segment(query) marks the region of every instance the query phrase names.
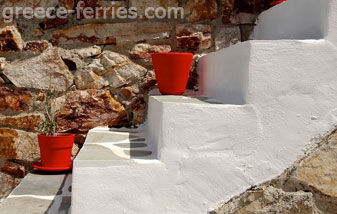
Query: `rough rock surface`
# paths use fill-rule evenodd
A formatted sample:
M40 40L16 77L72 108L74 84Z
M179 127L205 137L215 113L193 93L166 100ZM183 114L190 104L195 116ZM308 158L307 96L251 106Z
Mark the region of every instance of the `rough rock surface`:
M9 159L14 159L30 161L36 161L39 157L39 149L37 141L37 136L35 133L31 133L17 130L13 129L4 128L0 128L0 158Z
M296 162L281 175L277 178L260 185L253 187L237 197L235 197L210 213L215 214L243 214L256 213L267 214L271 213L302 214L337 214L337 196L336 192L337 188L337 173L335 165L337 158L337 130L322 139L322 141L315 148L308 152L306 156Z
M127 2L124 0L119 0L115 1L111 0L100 1L90 0L76 0L75 2L78 6L80 2L81 3L81 7L84 8L92 8L93 10L92 16L99 18L104 18L104 16L109 17L113 17L113 11L115 15L117 11L120 8L124 8L127 6ZM77 15L81 18L85 18L84 16L84 12L80 10L80 14ZM65 5L68 5L68 7L71 7L71 0L62 0L64 1L68 1L68 3L66 4L62 3ZM104 13L103 9L105 8L107 9Z
M0 26L0 52L15 51L21 51L23 48L23 41L19 32L16 27L16 26L13 25L1 26L2 24Z
M269 7L269 2L271 2L271 0L253 0L255 1L249 0L222 0L223 12L222 16L222 20L224 24L254 24L257 14L258 14Z
M141 41L148 40L162 39L169 38L172 28L171 26L164 22L145 22L140 24L136 22L131 23L101 24L90 24L78 26L73 27L56 31L53 35L53 43L57 44L61 42L65 44L71 44L75 41L78 41L86 43L92 43L100 45L109 44L119 44L125 42L137 42Z
M218 32L217 31L215 38L215 42L216 50L219 50L223 48L226 48L232 45L236 44L241 41L241 32L240 27L236 26L232 27L221 28Z
M21 181L21 179L19 178L14 177L5 173L0 172L0 199L3 198L7 197L10 193Z
M28 88L44 90L65 91L73 84L73 77L71 73L66 66L62 60L60 56L57 48L50 48L45 51L40 55L30 59L20 60L10 64L5 68L3 72L9 80L11 80L15 86L22 88Z
M20 116L8 117L0 117L0 126L7 127L9 127L17 129L22 129L28 131L38 131L39 127L40 129L41 122L43 117L41 115L37 114L33 114L31 115Z
M20 112L24 110L31 101L32 103L32 97L30 92L25 90L15 89L4 86L0 87L0 110L1 112L6 110L9 109L13 111Z
M0 6L2 12L5 7L13 7L22 8L29 7L34 9L39 7L46 8L50 7L54 7L58 4L58 0L28 0L30 1L24 0L8 0L0 2L1 4L2 2L1 7ZM23 14L23 10L13 10L14 14Z
M151 7L155 8L162 7L166 9L169 7L178 7L179 5L179 0L141 0L143 1L137 0L129 0L129 7L133 7L137 8L137 11L139 15L145 15L145 12L146 8ZM153 13L149 13L149 15L153 15Z
M186 48L194 50L205 50L210 48L212 44L212 28L210 25L196 24L178 24L176 27L177 47L184 48Z
M77 71L75 75L75 81L77 88L82 89L86 89L91 88L96 89L100 89L105 86L109 86L114 89L136 82L138 78L142 77L146 74L147 70L143 67L139 65L132 62L128 57L114 52L109 51L105 51L100 55L98 56L85 68Z
M140 44L136 44L132 49L130 52L130 54L131 58L136 59L140 59L151 58L151 54L154 53L166 53L171 52L171 46L169 45L152 45L144 43Z
M16 177L22 178L24 177L26 172L25 171L25 167L22 165L18 163L16 163L12 161L7 161L2 165L1 170L1 172L3 172Z
M256 190L250 190L239 197L241 198L236 198L227 203L224 207L209 213L212 214L264 214L272 213L293 214L302 214L306 213L319 214L321 213L315 205L314 200L312 193L298 192L292 192L288 193L276 188L270 186L265 188Z
M86 132L90 129L98 126L117 125L121 125L125 124L126 116L125 108L117 101L112 97L109 91L99 90L95 90L91 90L83 91L77 91L71 92L63 97L59 98L59 102L63 103L60 108L59 113L57 117L57 122L59 131L66 132Z
M186 18L189 22L206 21L210 21L216 19L218 16L218 8L217 1L215 0L189 0L184 6L184 15L188 18Z
M40 53L44 51L44 50L48 48L48 43L45 41L39 42L33 41L31 42L27 42L24 48L25 51L30 51L34 53Z

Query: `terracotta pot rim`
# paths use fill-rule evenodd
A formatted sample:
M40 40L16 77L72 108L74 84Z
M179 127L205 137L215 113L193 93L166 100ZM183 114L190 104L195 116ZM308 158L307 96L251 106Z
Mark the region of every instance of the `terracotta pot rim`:
M154 53L150 54L153 56L153 55L155 56L164 55L162 56L167 55L178 55L189 56L193 56L193 54L191 53L177 52L170 52L168 53Z

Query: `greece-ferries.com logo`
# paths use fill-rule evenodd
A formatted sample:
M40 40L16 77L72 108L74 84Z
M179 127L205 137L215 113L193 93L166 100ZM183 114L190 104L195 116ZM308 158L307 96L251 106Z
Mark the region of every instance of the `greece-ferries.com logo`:
M184 19L184 9L181 7L170 7L166 8L162 7L147 7L141 14L136 7L129 7L117 6L115 2L112 2L110 5L93 8L94 7L86 7L85 2L81 1L77 3L77 4L74 10L69 10L64 7L50 7L46 8L42 7L4 7L2 11L2 18L6 22L11 22L15 19L18 19L20 15L26 19L46 19L44 18L53 19L57 18L61 19L65 19L71 14L75 14L76 18L79 19L83 18L86 19L144 19L142 18L151 19Z

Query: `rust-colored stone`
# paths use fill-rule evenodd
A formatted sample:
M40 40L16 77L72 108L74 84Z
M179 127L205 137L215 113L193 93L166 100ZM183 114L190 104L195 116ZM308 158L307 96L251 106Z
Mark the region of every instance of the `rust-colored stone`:
M17 177L21 178L25 176L25 167L23 165L10 161L7 160L1 168L1 171L7 174L12 175L16 177Z
M76 144L83 145L85 142L86 138L86 134L76 134L75 137L75 142Z
M29 161L36 161L39 157L39 148L37 140L37 136L35 133L31 133L23 131L5 128L0 128L0 158L9 159L15 159Z
M21 36L16 27L12 25L8 25L0 29L0 52L17 51L21 51L23 48L23 42Z
M36 99L40 101L43 101L44 100L46 95L44 93L40 93L38 94Z
M15 89L3 86L4 87L0 87L0 112L5 110L10 109L14 111L20 112L24 110L27 104L28 103L32 101L32 97L30 92L25 90Z
M40 27L45 30L51 29L52 28L56 28L56 27L64 25L68 23L68 19L66 18L54 18L52 19L47 19L40 23Z
M176 27L177 47L182 48L186 48L194 50L203 50L208 49L211 47L212 43L212 36L211 38L212 29L210 25L196 24L178 24Z
M18 137L18 133L14 130L4 128L0 128L0 157L3 158L14 159L17 157L15 145L15 142Z
M45 41L40 42L32 41L34 42L29 42L25 45L24 50L26 51L30 51L34 53L38 53L42 52L48 47L48 43Z
M59 0L59 3L61 7L65 7L67 10L71 10L74 9L75 4L75 0Z
M205 21L210 21L215 19L219 16L218 11L217 1L215 0L189 0L184 7L185 13L185 17L187 14L191 14L187 17L188 22Z
M150 79L148 80L141 86L143 90L147 91L154 87L157 83L156 79Z
M239 20L236 9L236 0L222 0L223 10L222 18L222 22L225 24L238 24L239 22Z
M143 124L145 121L145 115L146 107L147 107L145 99L141 96L134 100L131 104L131 110L133 115L132 124Z
M113 98L108 90L95 90L91 89L86 91L77 91L71 92L64 98L66 99L63 105L60 109L59 114L57 117L58 130L64 132L80 132L84 133L93 128L99 126L125 125L126 115L125 109L122 104L117 101ZM60 99L65 99L61 97Z
M125 96L126 99L130 99L134 97L135 97L135 95L132 88L130 87L125 87L121 89L121 93Z
M10 117L6 117L0 118L0 125L3 126L15 128L19 129L23 129L29 131L36 131L40 128L41 122L41 115L25 115L27 116Z

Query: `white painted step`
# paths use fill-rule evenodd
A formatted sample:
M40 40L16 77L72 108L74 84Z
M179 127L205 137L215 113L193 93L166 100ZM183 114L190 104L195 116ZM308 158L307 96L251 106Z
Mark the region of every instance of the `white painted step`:
M215 104L204 99L178 96L156 96L150 98L150 105L148 125L144 130L147 134L145 136L148 147L156 146L152 157L143 159L133 156L126 158L119 154L112 145L126 143L131 135L144 136L142 132L134 131L134 133L114 132L106 128L97 128L90 131L84 147L74 162L74 175L72 213L134 213L206 213L210 207L214 206L226 196L228 181L235 177L235 183L239 186L244 185L249 186L255 182L253 177L245 178L251 166L244 166L242 156L248 160L257 155L253 150L261 143L261 132L255 110L250 106ZM232 171L233 163L241 166ZM244 134L240 134L240 130L245 130ZM116 154L110 156L111 151ZM98 203L105 206L97 206ZM105 146L108 142L110 146ZM96 146L105 147L103 149Z
M147 157L124 156L123 148L116 146L122 141L131 143L131 132L120 138L121 132L99 128L91 131L83 150L74 162L74 176L72 214L97 213L101 214L110 213L144 214L203 213L254 185L276 177L302 155L306 147L316 142L321 135L337 126L337 49L335 45L337 28L334 17L337 0L316 1L310 0L297 0L303 4L298 4L299 17L303 12L314 11L312 7L318 4L321 9L328 5L328 13L324 23L326 27L324 32L317 28L302 33L286 34L295 28L288 27L279 38L272 36L267 39L312 39L323 38L319 40L273 40L245 42L203 57L200 62L202 86L202 95L213 99L192 98L175 96L155 96L150 98L147 127L140 132L145 139L147 151L153 152ZM309 23L303 23L304 29L319 26L322 20L314 20L323 15L322 11L318 10ZM261 18L259 29L275 26L281 21L273 19L273 26L262 21L270 16L266 13ZM274 10L281 9L278 14L281 19L287 4L296 5L294 0L276 6ZM215 100L221 104L210 102Z

